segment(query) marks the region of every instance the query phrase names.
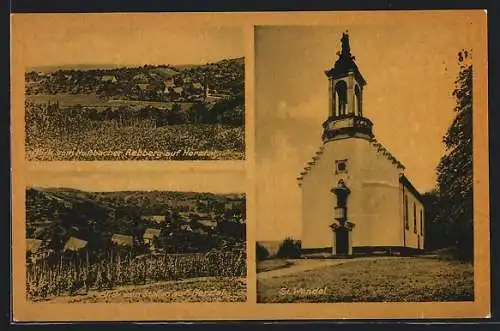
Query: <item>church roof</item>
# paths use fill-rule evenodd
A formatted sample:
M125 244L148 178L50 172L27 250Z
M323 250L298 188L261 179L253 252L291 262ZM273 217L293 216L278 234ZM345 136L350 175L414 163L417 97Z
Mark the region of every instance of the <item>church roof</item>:
M405 169L404 165L391 154L383 145L374 138L371 141L371 145L377 149L377 151L387 157L387 159L397 166L397 168L403 170Z
M317 160L319 160L321 154L323 154L324 148L324 146L320 146L320 147L310 161L308 161L307 165L297 178L297 179L299 182L299 186L303 185L302 184L302 181L303 179L316 163Z
M377 152L384 156L395 165L398 169L403 170L405 169L404 165L398 160L379 142L373 137L370 141L370 145L375 148ZM321 146L312 158L307 163L303 170L297 178L298 182L300 187L304 178L315 165L317 161L320 157L324 150L324 146Z
M423 204L424 204L422 197L418 191L412 184L408 178L403 174L401 174L399 179L400 183L402 183L415 197L418 200Z
M346 31L342 36L341 43L342 41L342 51L336 54L339 56L333 67L325 72L328 77L339 78L347 76L351 72L353 72L357 79L362 85L367 84L360 72L358 67L355 62L355 57L351 55L349 41L349 36Z

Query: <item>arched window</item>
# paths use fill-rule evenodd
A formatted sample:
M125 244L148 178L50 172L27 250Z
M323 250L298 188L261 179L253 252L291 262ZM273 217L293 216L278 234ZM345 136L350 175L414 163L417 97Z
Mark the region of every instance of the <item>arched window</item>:
M362 116L362 102L361 91L358 85L356 85L355 88L355 111L355 115L360 116Z
M344 81L340 81L336 84L335 88L336 110L335 116L341 116L346 114L347 109L347 86L345 82Z
M405 228L408 229L409 229L409 221L408 212L409 214L408 205L408 197L405 193L404 198L404 208L403 212L404 214L404 218Z
M413 202L413 231L416 235L417 231L417 219L416 204L417 203Z

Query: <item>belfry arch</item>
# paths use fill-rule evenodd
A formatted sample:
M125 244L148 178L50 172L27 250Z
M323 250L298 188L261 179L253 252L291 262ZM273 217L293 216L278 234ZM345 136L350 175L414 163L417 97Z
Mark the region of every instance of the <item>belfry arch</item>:
M343 116L347 114L347 84L342 80L341 80L336 83L335 88L335 98L336 102L335 107L335 115L336 117Z

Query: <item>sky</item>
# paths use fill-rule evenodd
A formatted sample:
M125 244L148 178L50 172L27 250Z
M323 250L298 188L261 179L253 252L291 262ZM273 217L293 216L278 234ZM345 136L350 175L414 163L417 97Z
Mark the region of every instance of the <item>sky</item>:
M39 187L63 187L96 192L129 191L150 191L154 190L165 191L177 191L223 193L245 193L245 171L242 165L236 164L227 166L223 164L218 166L213 163L209 167L197 165L179 165L167 164L160 162L130 163L99 162L98 166L87 162L82 168L71 163L59 163L55 165L45 163L41 166L33 166L27 171L25 180L28 186Z
M16 15L13 20L13 40L20 42L20 50L16 53L22 57L26 66L33 67L79 64L132 65L155 64L202 64L228 58L243 57L244 53L243 33L241 27L203 24L190 24L189 20L180 20L160 14L155 15L127 14L69 14L63 15L41 14L36 15Z
M474 38L478 38L468 18L439 15L420 18L416 15L399 19L389 15L385 23L370 24L361 22L348 26L339 25L325 26L262 26L255 29L256 161L256 178L262 178L257 184L257 240L277 240L287 236L300 237L300 192L296 178L321 145L322 122L328 117L328 81L323 71L332 67L341 48L340 39L343 31L349 30L351 51L360 70L367 82L363 96L363 114L374 123L374 135L406 168L405 173L422 194L435 186L435 169L444 151L442 138L454 117L455 100L452 93L459 68L457 54L462 48L472 47Z

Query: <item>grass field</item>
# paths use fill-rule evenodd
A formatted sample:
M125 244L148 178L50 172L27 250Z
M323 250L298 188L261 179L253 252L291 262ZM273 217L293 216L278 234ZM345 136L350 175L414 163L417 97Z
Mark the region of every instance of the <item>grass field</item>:
M56 297L47 298L44 302L51 303L132 303L136 302L147 303L190 302L246 302L246 279L235 277L204 277L175 281L169 281L159 282L143 285L138 285L120 286L112 290L100 291L91 291L86 294Z
M455 261L444 261L439 259L410 257L406 258L395 257L383 259L351 260L336 265L316 268L312 270L302 271L277 277L258 278L258 302L276 303L297 302L421 302L444 301L474 301L473 274L473 267L471 263L463 263Z
M102 99L95 94L36 94L34 95L26 95L27 100L37 104L42 104L59 102L61 107L65 107L77 105L79 104L83 106L99 108L105 109L109 107L114 108L122 106L127 106L132 108L137 107L143 107L150 106L158 108L171 109L174 103L173 102L151 101L134 100ZM191 107L193 103L184 102L180 103L181 109L185 110Z

